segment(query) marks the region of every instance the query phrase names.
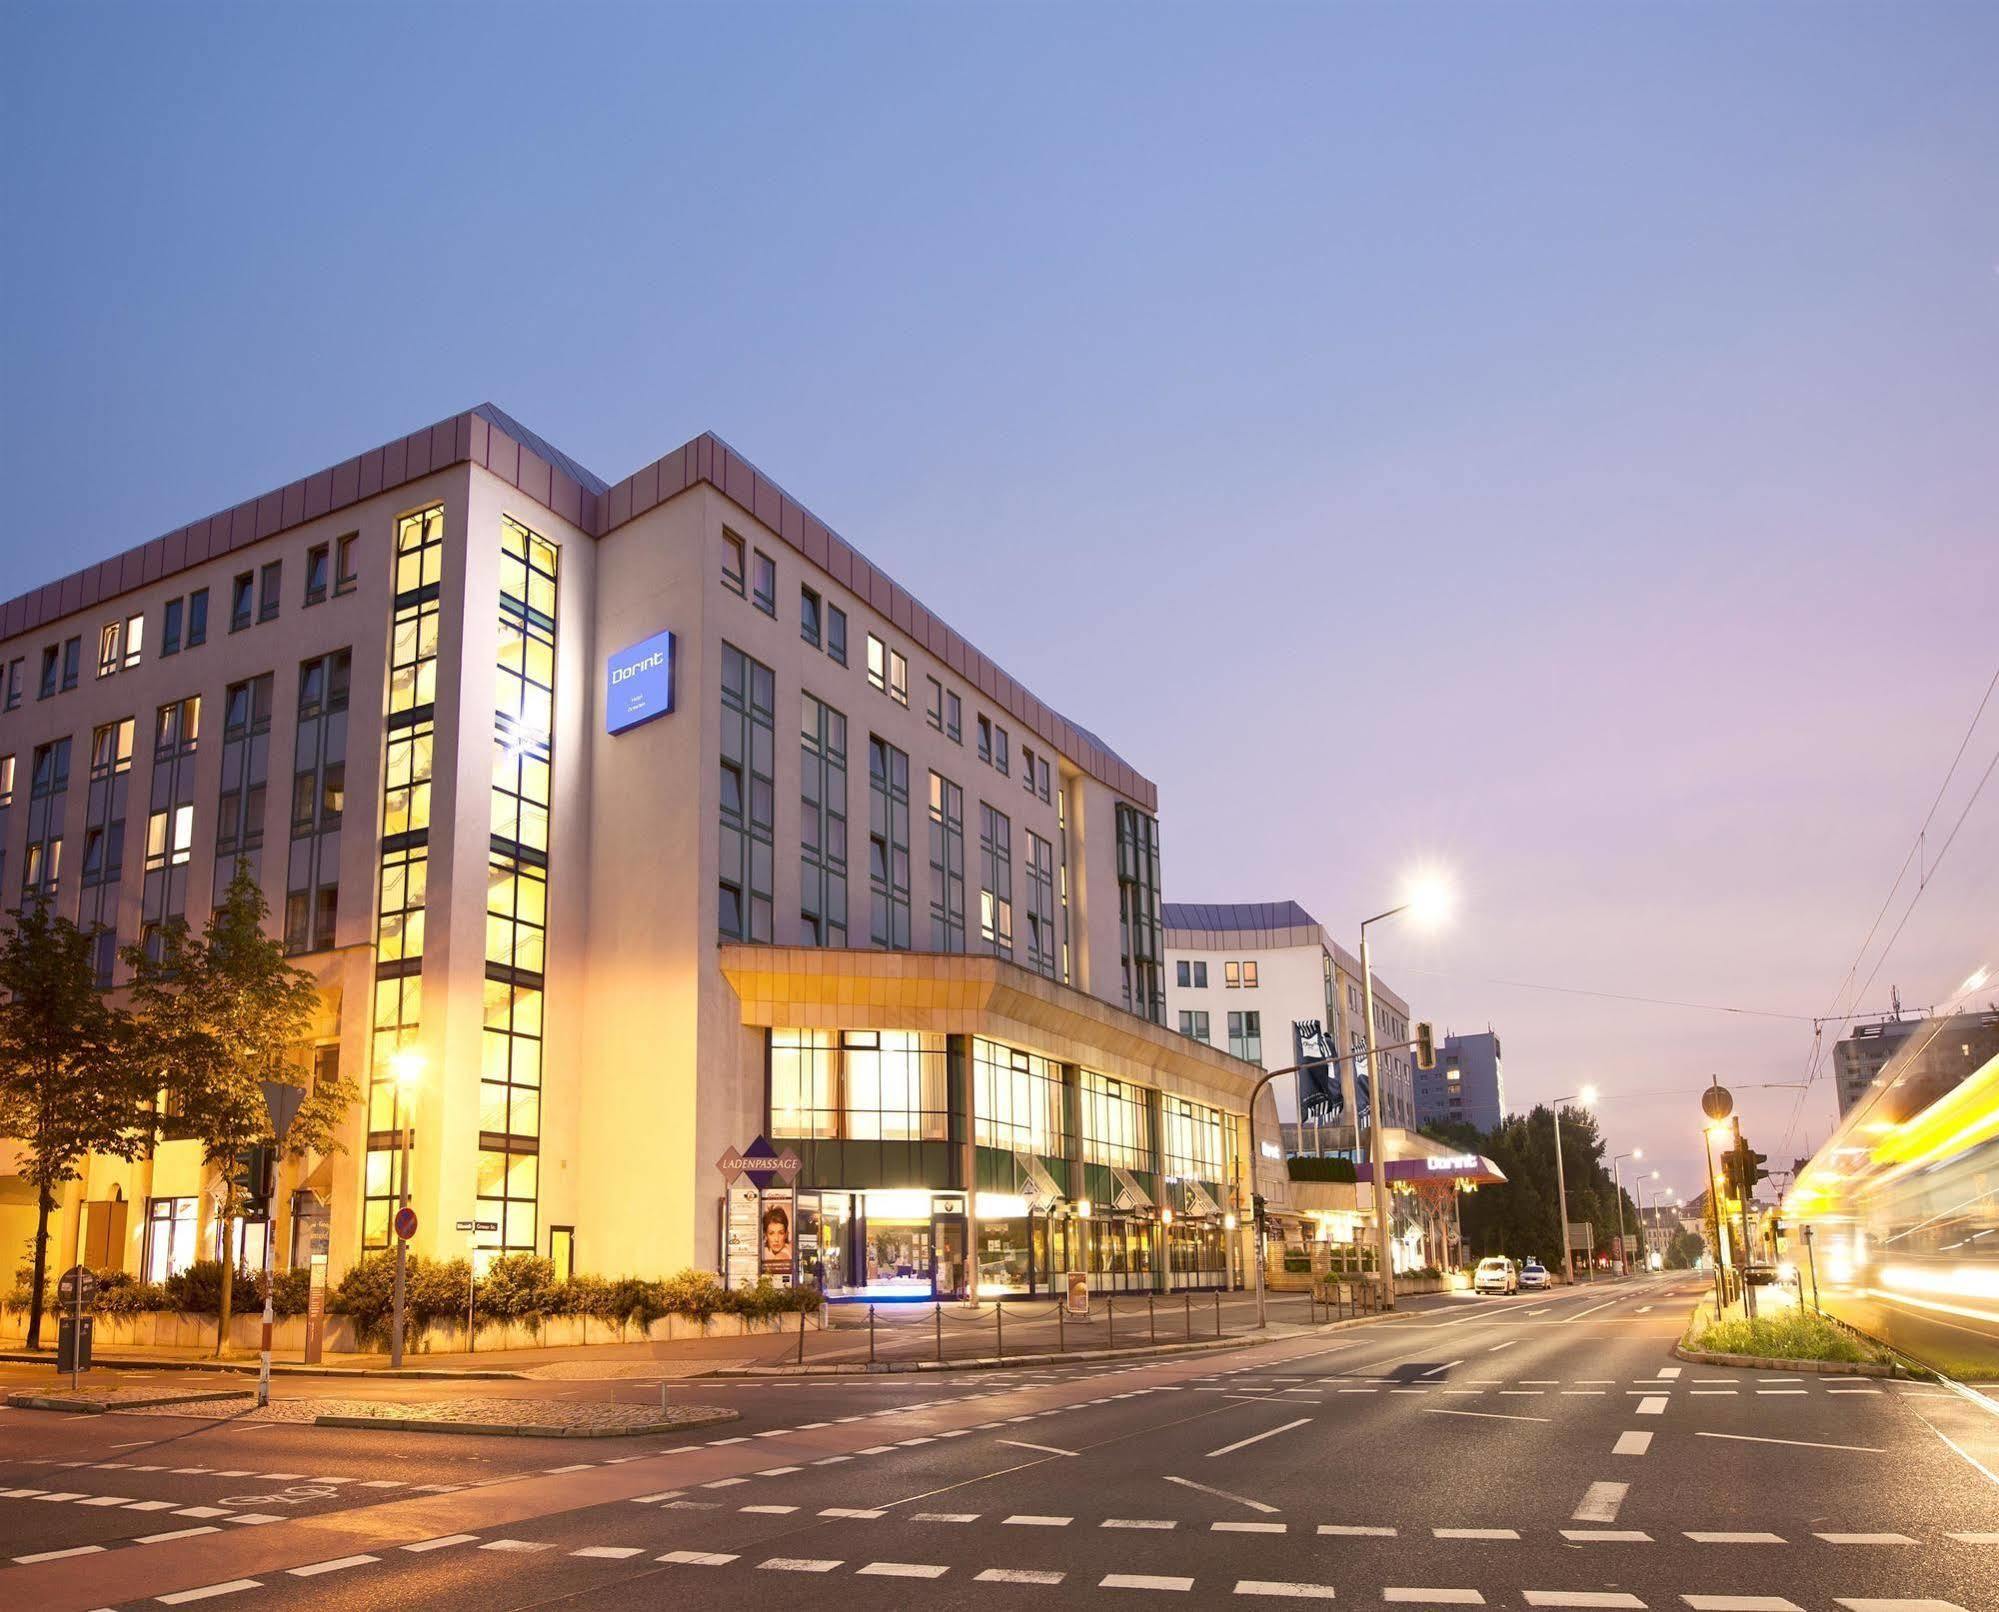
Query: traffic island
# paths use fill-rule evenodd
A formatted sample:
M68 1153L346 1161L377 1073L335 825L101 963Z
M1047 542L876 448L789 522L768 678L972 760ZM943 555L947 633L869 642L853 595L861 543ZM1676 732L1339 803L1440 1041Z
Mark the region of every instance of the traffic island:
M1674 1353L1680 1360L1705 1365L1783 1371L1805 1374L1897 1377L1928 1376L1919 1368L1905 1367L1892 1353L1827 1316L1811 1310L1788 1306L1752 1320L1738 1313L1716 1314L1712 1297L1698 1304Z

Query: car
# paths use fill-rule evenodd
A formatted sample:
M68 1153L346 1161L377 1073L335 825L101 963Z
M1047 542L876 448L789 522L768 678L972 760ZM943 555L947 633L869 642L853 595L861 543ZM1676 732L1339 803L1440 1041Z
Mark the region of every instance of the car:
M1523 1262L1519 1274L1519 1285L1521 1289L1546 1289L1551 1285L1552 1279L1547 1269L1536 1259L1530 1257Z
M1518 1270L1513 1261L1505 1256L1489 1256L1481 1260L1474 1271L1473 1286L1475 1293L1497 1292L1503 1294L1513 1294L1519 1290L1520 1282Z

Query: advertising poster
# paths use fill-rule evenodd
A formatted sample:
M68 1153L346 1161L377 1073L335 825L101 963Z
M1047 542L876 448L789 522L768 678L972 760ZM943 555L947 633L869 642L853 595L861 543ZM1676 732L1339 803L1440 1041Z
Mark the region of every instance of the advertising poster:
M761 1194L753 1183L738 1180L729 1187L726 1200L724 1283L730 1288L753 1285L759 1272L759 1215Z
M760 1250L760 1275L780 1285L790 1285L792 1278L796 1229L796 1194L788 1188L772 1188L762 1193L759 1220Z

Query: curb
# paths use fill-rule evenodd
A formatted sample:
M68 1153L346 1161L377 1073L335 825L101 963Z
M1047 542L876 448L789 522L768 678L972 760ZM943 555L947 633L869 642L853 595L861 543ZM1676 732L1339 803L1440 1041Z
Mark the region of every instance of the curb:
M9 1408L42 1410L82 1414L101 1414L116 1410L138 1410L166 1405L232 1399L243 1397L236 1389L162 1394L112 1402L68 1396L26 1393L9 1394L4 1401Z
M312 1425L336 1428L482 1436L551 1438L558 1439L627 1437L680 1433L740 1419L740 1412L719 1408L704 1408L703 1413L674 1420L617 1428L571 1428L546 1426L440 1422L436 1420L334 1415L315 1416Z
M524 1371L497 1368L403 1368L311 1365L293 1362L272 1362L272 1376L321 1376L335 1378L406 1380L528 1380ZM93 1359L90 1370L172 1370L222 1372L254 1376L260 1369L257 1361L226 1358L201 1360L125 1356ZM0 1350L0 1363L53 1365L55 1358L53 1351Z
M1677 1343L1674 1350L1675 1357L1685 1362L1726 1367L1782 1371L1788 1373L1891 1378L1903 1378L1912 1375L1894 1363L1854 1362L1767 1357L1720 1353L1692 1349Z

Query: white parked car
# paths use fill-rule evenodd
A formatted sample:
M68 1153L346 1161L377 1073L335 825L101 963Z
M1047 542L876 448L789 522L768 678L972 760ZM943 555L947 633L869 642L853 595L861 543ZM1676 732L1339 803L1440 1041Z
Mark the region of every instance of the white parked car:
M1550 1273L1537 1259L1529 1258L1523 1262L1519 1276L1519 1285L1522 1290L1540 1290L1549 1288L1552 1280Z
M1518 1270L1511 1258L1503 1256L1490 1256L1481 1260L1475 1270L1473 1284L1475 1293L1489 1293L1511 1294L1519 1291L1520 1281Z

